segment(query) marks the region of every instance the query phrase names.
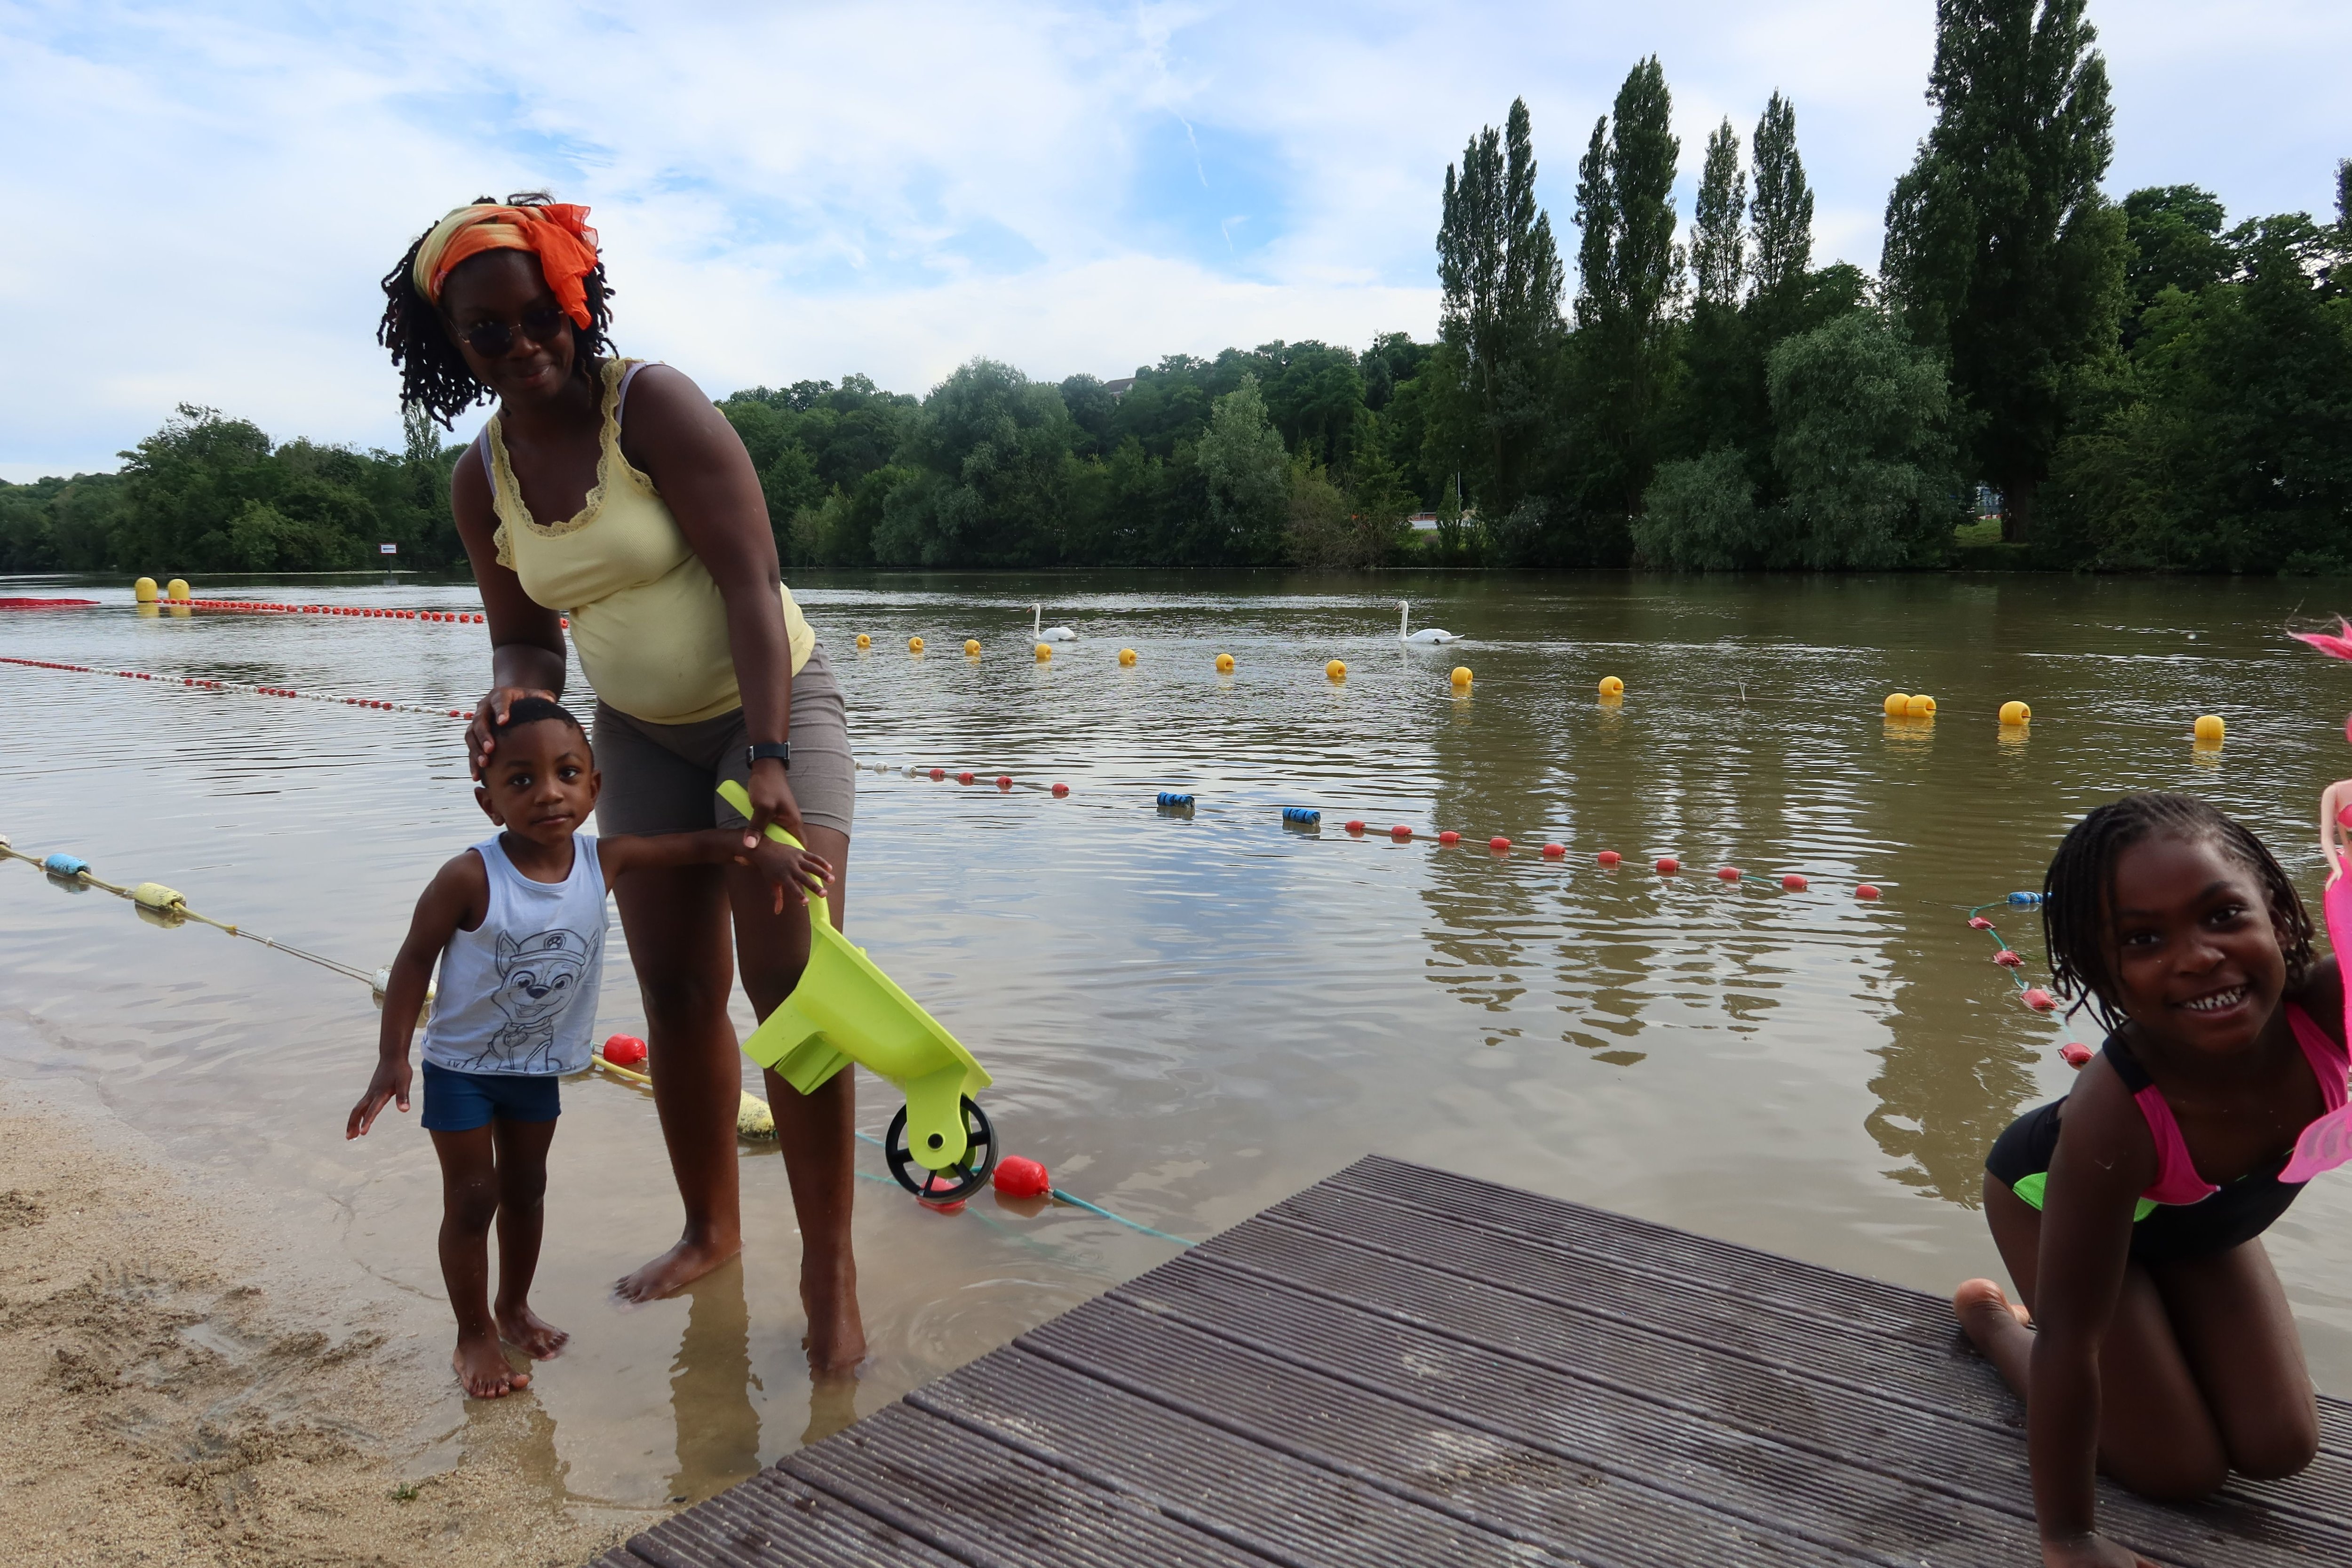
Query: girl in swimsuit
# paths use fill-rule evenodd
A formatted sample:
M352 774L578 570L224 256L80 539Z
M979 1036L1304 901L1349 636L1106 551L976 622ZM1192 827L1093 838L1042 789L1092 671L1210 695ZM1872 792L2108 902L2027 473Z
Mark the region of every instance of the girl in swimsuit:
M2289 1306L2259 1237L2302 1189L2280 1178L2302 1131L2346 1102L2345 996L2336 961L2314 962L2311 921L2287 877L2259 838L2208 805L2179 795L2132 795L2091 813L2066 835L2046 874L2043 912L2054 982L2112 1031L2064 1100L2025 1113L1999 1138L1987 1163L1986 1215L2022 1305L1990 1279L1969 1279L1953 1296L1961 1327L2027 1404L2031 1472L2045 1564L2129 1567L2145 1560L2095 1533L2094 1468L2139 1493L2171 1501L2205 1498L2234 1472L2257 1479L2293 1475L2310 1462L2319 1444L2316 1404Z

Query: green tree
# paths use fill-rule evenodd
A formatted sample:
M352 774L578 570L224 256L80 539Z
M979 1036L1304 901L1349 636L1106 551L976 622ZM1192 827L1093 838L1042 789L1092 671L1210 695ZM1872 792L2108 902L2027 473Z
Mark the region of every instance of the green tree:
M1060 561L1064 461L1070 449L1070 421L1056 389L998 362L976 358L950 375L925 399L902 450L902 459L922 471L918 479L891 489L871 537L875 560L881 565L968 566L1047 565Z
M1779 296L1810 271L1814 197L1808 184L1797 143L1793 104L1775 90L1760 118L1754 136L1754 199L1751 209L1754 285L1759 296Z
M1697 457L1661 464L1644 498L1643 513L1631 527L1636 560L1643 564L1689 570L1727 570L1781 564L1789 553L1782 538L1786 519L1774 510L1759 508L1744 454L1726 445Z
M2004 539L2030 540L2037 496L2059 438L2071 379L2116 350L2127 244L2123 216L2098 190L2113 153L2107 78L2082 0L1937 0L1937 45L1927 93L1937 115L1909 171L1897 182L1888 205L1882 274L1913 338L1948 358L1952 385L1969 430L1970 467L2002 493Z
M1729 310L1739 304L1746 270L1744 224L1747 204L1746 176L1741 167L1739 139L1727 117L1709 137L1696 204L1690 259L1696 306Z
M1770 355L1769 389L1776 431L1775 463L1787 492L1791 563L1820 569L1868 569L1939 563L1949 550L1952 528L1963 519L1951 464L1949 391L1938 358L1908 341L1899 327L1879 310L1861 308L1781 342Z
M1616 97L1612 115L1598 120L1579 171L1578 201L1580 284L1576 300L1577 402L1590 450L1584 488L1596 506L1627 518L1637 512L1654 465L1664 395L1670 369L1670 324L1682 286L1683 257L1674 241L1676 220L1672 194L1680 145L1671 130L1671 97L1655 56L1633 68Z
M1499 515L1513 507L1529 486L1544 435L1561 324L1563 270L1547 213L1537 207L1530 119L1523 100L1514 100L1502 132L1488 126L1466 143L1462 164L1446 168L1437 245L1441 289L1440 339L1448 350L1437 386L1456 406L1443 422L1462 445L1446 468L1465 469L1465 481L1480 510Z
M1197 446L1196 461L1205 488L1206 510L1202 524L1181 547L1181 558L1202 563L1268 563L1280 558L1287 517L1289 463L1280 434L1273 428L1255 377L1245 375L1238 387L1216 401L1208 429Z
M2126 265L2126 304L2123 340L2126 348L2138 338L2140 320L2163 290L2168 288L2192 294L2229 277L2236 262L2232 247L2221 237L2226 217L2222 205L2213 195L2191 184L2136 189L2122 203L2130 250Z

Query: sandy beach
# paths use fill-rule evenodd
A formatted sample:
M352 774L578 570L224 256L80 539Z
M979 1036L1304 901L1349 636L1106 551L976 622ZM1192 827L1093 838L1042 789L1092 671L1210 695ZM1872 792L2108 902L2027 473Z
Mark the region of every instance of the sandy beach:
M58 1564L575 1563L647 1522L639 1510L584 1507L565 1496L551 1448L530 1431L547 1419L528 1395L467 1405L451 1432L443 1347L375 1330L364 1290L303 1274L245 1195L221 1182L171 1171L131 1128L57 1091L0 1082L0 1527L20 1555Z

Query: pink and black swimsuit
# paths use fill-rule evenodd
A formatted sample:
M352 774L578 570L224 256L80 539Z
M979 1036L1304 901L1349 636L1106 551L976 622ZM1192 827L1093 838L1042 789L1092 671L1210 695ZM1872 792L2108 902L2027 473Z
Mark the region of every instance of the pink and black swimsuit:
M2156 1181L2144 1191L2137 1207L2130 1256L2144 1262L2206 1256L2231 1248L2261 1234L2291 1205L2305 1184L2279 1179L2290 1158L2287 1152L2227 1186L2215 1186L2199 1175L2170 1107L2126 1044L2110 1035L2102 1053L2136 1100L2156 1144L2159 1164ZM2065 1104L2062 1099L2023 1113L1999 1137L1987 1159L1987 1170L2024 1201L2040 1209ZM2347 1103L2348 1058L2346 1046L2336 1041L2298 1005L2287 1004L2288 1021L2326 1101L2326 1112L2336 1111Z

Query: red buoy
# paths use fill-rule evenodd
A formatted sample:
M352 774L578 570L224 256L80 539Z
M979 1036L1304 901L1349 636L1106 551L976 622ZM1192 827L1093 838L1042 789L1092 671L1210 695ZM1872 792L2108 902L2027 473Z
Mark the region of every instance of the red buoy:
M1741 875L1739 868L1730 866L1726 866L1719 868L1717 874L1720 879L1727 883L1739 881Z
M2057 1005L2056 998L2045 989L2035 987L2027 989L2021 995L2021 1002L2031 1009L2041 1012L2052 1011Z
M929 770L929 777L935 781L942 780L946 777L945 769L934 767Z
M1458 844L1462 836L1457 832L1453 830L1444 830L1437 835L1438 842L1443 846L1450 846Z
M2023 960L2021 956L2012 950L2003 949L1994 956L1993 962L2005 967L2014 968L2021 966Z
M1489 840L1488 848L1496 853L1506 853L1511 848L1511 841L1507 837L1496 836Z
M1548 858L1563 858L1566 854L1566 847L1559 843L1547 843L1542 847L1541 854Z
M1391 837L1398 841L1409 840L1412 836L1412 830L1410 826L1402 825L1396 825L1391 830Z
M1066 783L1057 782L1052 785L1051 793L1057 797L1067 795L1071 787Z
M1360 819L1350 819L1345 825L1345 831L1352 835L1362 835L1366 830L1366 823Z
M635 1068L646 1061L648 1052L646 1044L642 1038L623 1034L614 1034L605 1041L601 1053L606 1061L617 1067Z
M1000 775L995 782L997 787L1001 790L1009 790L1013 785L1013 782L1010 775Z
M2070 1041L2061 1047L2059 1052L2061 1058L2070 1066L2079 1069L2088 1063L2094 1054L2089 1047L2078 1042Z
M1970 929L1981 931L1992 929L1992 922L1987 918L1980 916L1975 916L1970 918L1968 923Z
M972 784L975 781L975 774L969 771L962 771L956 775L959 783L967 785Z
M1048 1195L1052 1192L1049 1172L1040 1162L1015 1155L1004 1157L996 1167L992 1183L999 1194L1016 1199L1033 1199Z
M1798 874L1785 874L1781 880L1781 884L1785 890L1802 891L1807 889L1809 884L1804 877Z
M1673 857L1662 857L1655 863L1655 870L1661 875L1672 876L1677 873L1680 868L1679 860Z
M1620 853L1612 850L1603 849L1597 854L1597 862L1601 867L1612 868L1620 864L1622 858Z
M1864 900L1874 900L1881 898L1881 890L1874 885L1865 883L1858 886L1855 891L1856 898Z

